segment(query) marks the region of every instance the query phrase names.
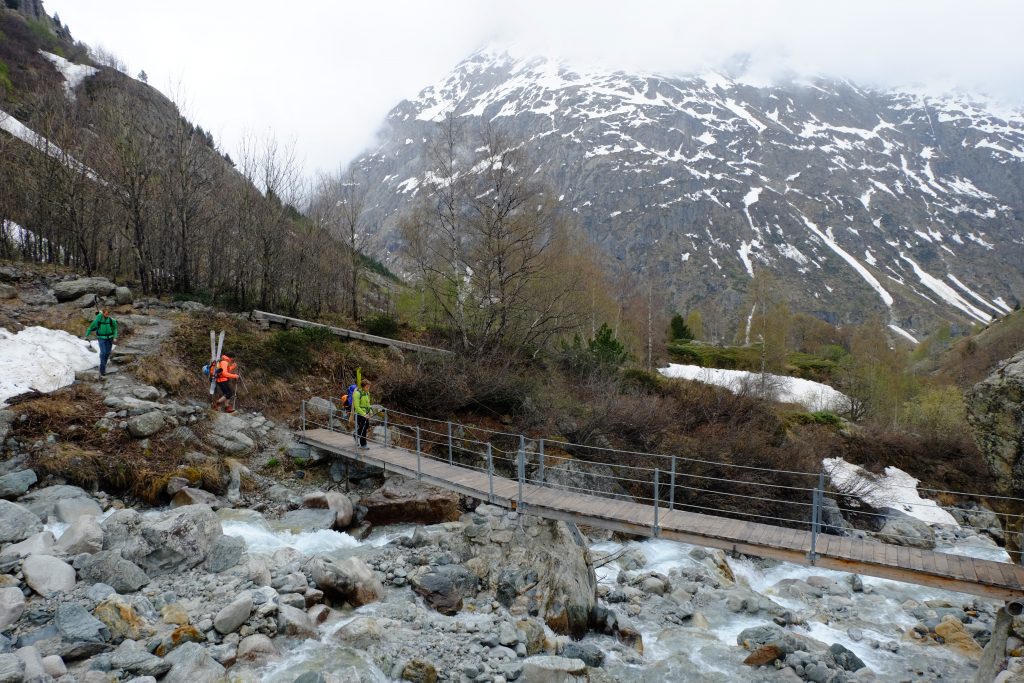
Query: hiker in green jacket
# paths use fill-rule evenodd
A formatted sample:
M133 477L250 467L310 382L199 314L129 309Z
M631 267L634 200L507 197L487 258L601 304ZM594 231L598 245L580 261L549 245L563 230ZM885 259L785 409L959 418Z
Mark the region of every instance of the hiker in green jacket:
M118 337L118 322L109 315L109 309L103 308L96 316L85 334L85 340L88 341L91 334L95 333L98 339L100 359L99 368L99 373L101 377L105 375L107 362L111 354L112 348Z
M368 380L364 379L361 385L361 389L357 389L353 394L353 404L352 408L356 415L357 427L357 436L359 440L359 447L363 449L368 449L367 438L372 402L370 391L371 384Z

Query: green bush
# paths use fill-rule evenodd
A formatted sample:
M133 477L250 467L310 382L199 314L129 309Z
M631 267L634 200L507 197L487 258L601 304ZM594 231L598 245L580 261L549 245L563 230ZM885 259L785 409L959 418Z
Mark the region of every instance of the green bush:
M684 319L680 314L675 314L670 321L670 336L671 340L678 340L685 341L693 339L694 335Z
M907 427L925 439L931 441L944 442L955 441L964 435L970 433L966 421L966 408L963 395L956 386L944 386L926 389L904 404L904 419Z
M396 338L400 326L397 320L385 314L375 314L362 319L362 327L370 334L383 337Z
M840 416L828 411L817 411L813 412L804 412L792 414L789 418L792 423L797 424L813 424L840 427L844 426L845 421Z
M624 391L634 390L638 390L642 393L651 394L658 393L662 386L663 382L661 375L655 372L650 372L637 368L628 368L622 371L622 387Z

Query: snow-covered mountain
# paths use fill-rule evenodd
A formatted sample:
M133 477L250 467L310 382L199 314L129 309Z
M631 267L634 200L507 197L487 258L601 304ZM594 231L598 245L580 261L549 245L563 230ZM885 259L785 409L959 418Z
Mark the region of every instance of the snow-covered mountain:
M525 143L537 168L552 184L566 210L576 213L588 235L627 270L642 271L665 288L668 306L682 312L713 300L734 321L744 315L746 289L755 268L770 267L792 307L835 322L858 321L879 312L896 328L920 337L944 319L958 323L985 322L1010 310L1024 295L1024 114L998 111L970 98L864 89L848 82L822 80L757 87L715 73L686 78L581 68L542 57L517 57L498 49L484 49L460 63L446 78L390 112L378 148L355 162L371 181L374 224L385 233L392 260L401 256L395 220L431 175L423 162L425 141L449 112L471 127L488 122Z

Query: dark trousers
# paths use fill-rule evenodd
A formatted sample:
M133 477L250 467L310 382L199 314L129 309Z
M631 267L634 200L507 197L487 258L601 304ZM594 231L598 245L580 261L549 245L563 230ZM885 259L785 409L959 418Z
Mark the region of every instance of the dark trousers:
M99 371L100 375L104 375L106 370L106 364L111 354L113 342L112 339L99 338L98 340L100 360L99 367Z
M357 435L359 439L359 446L367 446L367 433L370 421L368 416L358 415L356 416L357 422Z

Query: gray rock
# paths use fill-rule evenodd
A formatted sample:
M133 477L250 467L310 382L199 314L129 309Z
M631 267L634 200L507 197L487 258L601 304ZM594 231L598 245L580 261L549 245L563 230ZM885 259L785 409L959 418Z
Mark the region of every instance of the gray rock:
M115 301L118 306L128 305L133 303L133 296L130 289L122 286L115 287Z
M172 664L149 652L131 640L124 640L110 658L112 668L121 669L133 675L158 677L170 670Z
M41 655L35 647L29 646L17 649L15 653L22 661L25 665L23 677L26 682L41 683L51 680L51 677L46 672Z
M67 674L67 668L62 658L57 655L49 655L51 656L42 657L41 662L44 670L46 674L56 679L60 678Z
M318 557L307 563L307 572L318 588L331 598L349 603L356 607L380 600L384 594L383 585L370 568L359 558L349 557L337 562Z
M281 525L296 533L303 531L311 531L334 528L337 516L335 511L328 509L317 509L304 508L290 511L283 515L280 521Z
M130 434L135 438L146 438L155 434L161 430L165 425L166 421L163 413L158 410L154 410L130 418L127 422L127 428Z
M237 537L222 535L216 539L210 548L205 565L208 571L218 573L234 567L239 563L246 547L244 541Z
M38 488L21 497L19 503L36 515L43 521L52 521L55 508L58 502L74 498L84 498L91 499L88 493L79 487L68 485L55 485L43 488Z
M102 583L94 583L86 592L86 597L95 602L99 602L112 595L116 595L116 590L110 585Z
M106 584L113 587L119 594L135 592L150 582L149 576L138 566L122 557L120 551L114 550L105 550L96 553L86 559L81 568L81 576L83 581Z
M19 504L0 499L0 543L19 542L42 530L42 523L38 515L34 514L31 510Z
M118 550L124 558L134 562L149 553L152 549L142 536L143 517L134 509L125 509L116 511L100 524L104 533L103 550Z
M560 655L566 658L582 660L587 666L594 667L599 667L603 665L605 656L603 651L595 645L591 643L577 642L571 642L566 644Z
M144 523L141 528L141 535L151 549L147 554L135 561L149 576L158 576L187 570L205 561L214 542L223 535L219 519L209 507L198 505L179 507L165 514L163 518L153 523Z
M58 302L72 301L88 294L107 296L115 291L116 286L107 279L99 277L89 277L57 282L52 287L53 293Z
M104 623L94 617L82 606L74 603L62 603L57 609L54 622L59 630L62 637L69 642L104 643L110 640L110 631Z
M101 551L103 542L103 533L102 529L94 516L82 516L75 521L62 535L53 547L55 552L69 556L73 556L84 553L92 554Z
M844 646L838 643L834 643L828 648L834 660L839 667L851 672L863 669L866 665L856 654Z
M14 499L26 493L30 487L37 482L37 477L34 471L30 469L25 469L6 474L0 477L0 498L7 499ZM0 445L6 436L6 435L0 438Z
M0 588L0 631L17 622L24 610L25 604L25 599L22 592L19 588L12 586Z
M185 486L175 493L170 503L170 507L174 508L192 505L204 505L213 508L221 507L216 495L201 489Z
M245 661L258 662L277 655L278 653L277 649L269 637L262 634L256 634L245 637L241 640L238 646L237 655L238 660Z
M0 683L22 683L25 669L25 664L16 654L0 654Z
M102 510L98 503L91 498L85 497L77 497L57 501L50 516L52 522L55 518L58 522L70 524L82 517L97 517L102 514Z
M586 680L586 664L583 660L554 656L541 655L526 658L522 663L523 667L519 680L525 683L576 683Z
M37 593L45 597L51 597L59 593L66 592L74 588L76 581L76 574L74 568L57 558L49 555L31 555L22 562L22 567L25 583Z
M209 443L219 449L231 453L239 453L253 449L256 445L255 441L244 432L248 427L248 423L236 415L225 413L216 413L212 420L212 428L206 438Z
M233 632L248 620L253 607L252 593L242 592L236 599L220 610L214 618L213 626L220 634L227 634Z
M422 574L414 575L411 579L412 588L424 598L428 605L442 614L452 615L461 610L464 598L475 595L478 582L477 576L461 565L442 565L431 569Z
M171 668L162 680L163 683L217 683L223 679L226 671L223 666L211 657L200 644L192 642L187 642L172 650L164 659L172 664Z
M896 513L900 516L890 516L886 521L881 530L874 534L884 542L904 546L926 549L935 549L935 538L933 530L926 522L907 516Z
M330 491L325 494L328 509L333 510L336 514L334 529L345 530L351 524L354 510L351 499L343 493L338 491Z
M287 605L281 604L278 608L277 618L278 632L280 634L302 637L315 637L316 633L316 628L311 619L304 610Z
M13 286L5 284L0 284L0 299L14 299L17 295L17 289Z
M37 554L43 555L48 554L54 554L54 546L56 542L53 535L50 531L43 531L30 536L23 541L5 546L0 553L0 557L26 557L30 555Z

